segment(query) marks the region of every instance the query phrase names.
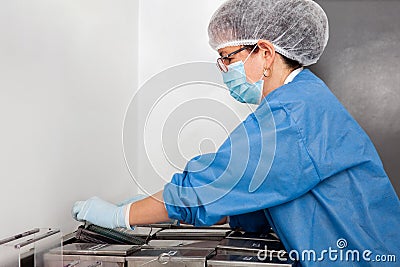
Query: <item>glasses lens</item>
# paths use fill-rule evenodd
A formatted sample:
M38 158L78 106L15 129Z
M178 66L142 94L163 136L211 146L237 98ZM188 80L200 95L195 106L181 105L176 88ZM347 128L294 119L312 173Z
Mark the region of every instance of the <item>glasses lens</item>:
M218 68L223 72L227 72L228 70L227 66L226 66L221 58L218 58L217 63Z

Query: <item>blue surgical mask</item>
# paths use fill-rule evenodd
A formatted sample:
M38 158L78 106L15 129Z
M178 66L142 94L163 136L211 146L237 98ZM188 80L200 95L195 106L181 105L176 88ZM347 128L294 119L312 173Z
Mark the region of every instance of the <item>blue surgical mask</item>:
M261 79L255 83L249 83L247 80L243 61L239 61L231 64L228 67L228 71L222 74L224 82L230 90L230 95L238 101L243 103L256 104L260 104L263 89L263 85L264 81ZM246 62L249 57L251 52L245 61Z

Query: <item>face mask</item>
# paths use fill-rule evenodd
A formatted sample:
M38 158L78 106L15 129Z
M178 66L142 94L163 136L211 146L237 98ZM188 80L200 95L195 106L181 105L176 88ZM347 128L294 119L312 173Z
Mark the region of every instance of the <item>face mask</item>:
M230 91L230 95L238 101L244 103L255 104L259 104L261 101L263 86L264 81L261 79L253 84L249 83L247 80L243 61L239 61L231 64L228 66L228 70L226 73L222 72L223 79ZM246 59L245 63L249 57L254 50L253 50Z

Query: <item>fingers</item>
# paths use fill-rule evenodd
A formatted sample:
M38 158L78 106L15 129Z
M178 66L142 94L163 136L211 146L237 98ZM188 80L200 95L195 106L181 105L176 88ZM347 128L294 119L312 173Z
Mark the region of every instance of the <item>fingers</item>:
M72 211L71 209L72 216L75 220L80 221L82 220L78 219L78 215L82 210L85 204L85 201L77 201L73 206Z

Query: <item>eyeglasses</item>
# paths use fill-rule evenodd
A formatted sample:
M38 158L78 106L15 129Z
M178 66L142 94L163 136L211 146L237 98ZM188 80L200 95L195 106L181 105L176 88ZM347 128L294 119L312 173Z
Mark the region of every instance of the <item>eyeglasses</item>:
M248 49L248 46L243 46L243 47L239 49L234 51L223 57L218 58L217 61L217 65L220 70L225 73L228 72L228 67L226 66L230 64L225 64L226 59L227 60L230 60L230 57L246 49Z

